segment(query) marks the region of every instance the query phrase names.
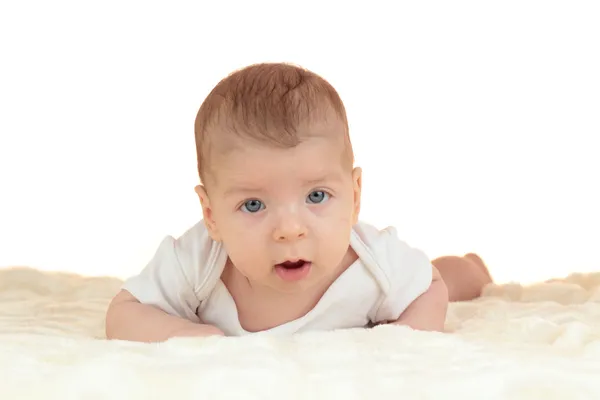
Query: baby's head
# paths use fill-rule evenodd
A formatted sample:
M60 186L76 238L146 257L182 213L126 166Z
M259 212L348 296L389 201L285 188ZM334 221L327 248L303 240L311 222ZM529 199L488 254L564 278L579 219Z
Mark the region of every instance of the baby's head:
M196 117L195 130L199 173L202 184L196 188L203 208L204 221L213 240L222 242L233 265L255 285L262 285L286 292L303 290L331 276L348 253L352 226L357 222L360 205L361 171L354 166L345 108L335 89L321 77L307 70L287 64L258 64L235 72L220 82L205 99Z

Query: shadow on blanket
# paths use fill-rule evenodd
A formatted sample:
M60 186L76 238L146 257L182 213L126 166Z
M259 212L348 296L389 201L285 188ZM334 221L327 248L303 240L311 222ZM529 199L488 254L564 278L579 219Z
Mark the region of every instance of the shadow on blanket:
M121 281L113 278L84 277L72 274L42 272L27 268L0 269L0 372L3 382L0 386L0 398L79 398L93 395L97 398L162 398L168 395L184 398L293 398L330 399L341 390L346 398L387 398L400 392L413 399L418 391L422 398L434 397L551 399L573 397L600 398L600 381L596 375L600 370L600 274L574 274L566 278L528 286L515 284L493 285L486 288L483 297L471 302L451 304L447 321L447 333L416 332L402 327L382 327L276 337L257 334L239 338L199 338L177 339L161 344L145 344L104 340L104 313L111 297L118 291Z

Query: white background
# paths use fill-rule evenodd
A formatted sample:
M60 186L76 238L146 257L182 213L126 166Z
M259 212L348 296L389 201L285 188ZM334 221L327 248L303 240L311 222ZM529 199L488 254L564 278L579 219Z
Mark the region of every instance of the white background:
M426 251L431 257L477 250L484 258L498 281L533 281L578 272L600 270L599 152L600 110L600 15L596 1L533 1L298 2L252 2L209 1L117 2L3 1L0 6L0 266L27 265L46 270L74 271L82 274L127 276L141 270L165 235L178 235L200 219L200 208L192 187L197 183L193 125L198 106L217 81L236 68L260 61L287 61L300 64L324 76L338 89L347 106L357 161L364 169L364 201L362 219L381 227L394 224L407 242Z

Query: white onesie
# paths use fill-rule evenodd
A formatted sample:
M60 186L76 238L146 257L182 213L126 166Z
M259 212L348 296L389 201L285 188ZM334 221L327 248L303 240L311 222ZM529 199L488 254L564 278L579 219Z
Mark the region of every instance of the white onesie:
M300 318L262 332L268 334L290 334L298 332L363 327L373 323L395 320L412 302L429 288L432 280L432 266L429 259L422 251L412 248L397 238L396 231L392 226L382 230L361 222L353 227L350 244L359 258L332 284L312 310ZM170 314L191 320L216 326L229 336L245 335L251 333L243 329L239 321L236 306L228 290L220 279L228 257L221 243L215 242L210 238L204 224L201 220L178 239L168 236L163 240L152 259L139 275L129 278L122 287L143 303L156 306Z

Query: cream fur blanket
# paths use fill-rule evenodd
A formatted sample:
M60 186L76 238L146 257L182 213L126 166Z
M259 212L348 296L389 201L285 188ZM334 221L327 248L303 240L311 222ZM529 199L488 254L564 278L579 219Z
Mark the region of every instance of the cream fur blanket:
M529 286L509 285L488 287L484 297L474 302L451 304L446 334L417 332L401 327L380 327L370 330L361 329L273 338L257 335L239 338L178 339L160 344L143 344L103 340L103 315L109 300L119 287L120 281L109 278L94 278L20 268L0 270L0 399L202 399L212 400L221 399L392 399L600 399L600 274L573 275L563 280Z

